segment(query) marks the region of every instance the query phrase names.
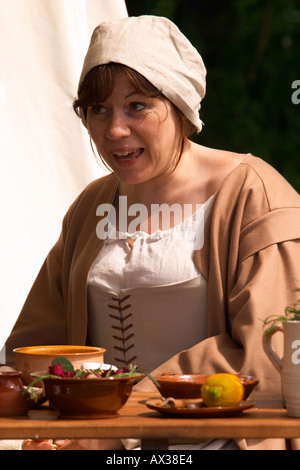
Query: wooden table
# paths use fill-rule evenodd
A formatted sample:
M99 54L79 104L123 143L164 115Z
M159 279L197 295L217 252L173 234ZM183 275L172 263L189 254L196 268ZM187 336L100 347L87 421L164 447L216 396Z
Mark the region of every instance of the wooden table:
M142 449L167 449L168 442L182 440L186 441L219 438L300 438L300 419L288 417L286 411L283 407L280 396L263 394L258 392L253 392L251 398L255 403L255 407L245 411L238 416L227 418L198 418L188 419L169 417L148 409L142 401L156 397L158 393L149 393L133 392L127 403L120 411L120 417L107 419L71 420L58 419L55 412L45 407L30 411L28 417L6 418L0 418L0 439L22 439L33 438L37 439L92 438L137 438L142 440Z

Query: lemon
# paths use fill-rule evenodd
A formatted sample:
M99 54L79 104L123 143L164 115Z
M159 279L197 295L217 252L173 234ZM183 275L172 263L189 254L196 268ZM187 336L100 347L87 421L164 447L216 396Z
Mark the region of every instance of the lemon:
M243 398L244 394L244 388L238 377L232 374L226 373L217 373L208 377L202 386L201 391L201 397L203 401L206 406L214 407L219 406L229 406L234 407L239 405Z

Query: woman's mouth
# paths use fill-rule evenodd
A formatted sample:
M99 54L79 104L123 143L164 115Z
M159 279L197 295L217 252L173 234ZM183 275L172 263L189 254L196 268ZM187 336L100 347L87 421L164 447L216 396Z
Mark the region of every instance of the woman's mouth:
M131 162L135 160L141 155L144 150L143 148L137 148L139 149L135 149L115 151L112 152L116 160L121 163L122 162Z

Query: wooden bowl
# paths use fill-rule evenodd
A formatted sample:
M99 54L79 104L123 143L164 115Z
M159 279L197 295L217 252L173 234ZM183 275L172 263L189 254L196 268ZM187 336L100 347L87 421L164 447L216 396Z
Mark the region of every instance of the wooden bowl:
M158 389L162 396L165 398L171 397L176 398L201 398L201 389L202 385L209 376L210 375L190 374L179 375L175 374L170 373L154 378L160 386ZM258 383L258 379L252 376L242 375L237 374L243 385L245 390L243 400L247 399L252 391Z
M105 349L96 347L69 345L49 345L45 346L22 347L13 350L16 355L16 369L21 372L21 376L23 381L26 385L30 384L32 381L31 373L38 370L47 370L50 365L52 360L57 357L62 356L68 359L73 365L75 369L79 369L83 362L93 362L104 363L104 357Z
M144 377L144 374L137 374L133 376L127 377L91 378L87 379L81 378L49 378L43 379L45 394L51 408L55 409L61 418L68 419L114 418L118 416L118 411L127 401L131 393L132 387L135 381ZM35 372L33 376L41 376L46 372Z

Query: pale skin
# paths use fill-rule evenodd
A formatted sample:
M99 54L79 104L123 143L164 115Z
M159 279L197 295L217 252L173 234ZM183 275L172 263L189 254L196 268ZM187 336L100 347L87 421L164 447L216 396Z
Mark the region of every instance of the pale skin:
M127 79L119 73L115 79L115 85L111 94L104 104L88 108L87 124L90 135L99 153L120 180L118 195L127 196L128 206L137 203L143 204L150 209L150 204L190 204L194 205L203 203L216 192L224 179L243 159L244 155L207 148L185 139L183 151L179 163L173 172L174 164L180 143L178 141L178 119L174 112L172 104L167 100L146 97L136 92ZM149 220L149 232L153 231ZM128 156L125 152L132 152Z
M115 84L111 94L105 102L88 108L87 125L89 133L99 153L119 179L118 195L127 197L128 205L139 203L149 208L151 204L191 204L195 206L204 202L217 191L226 176L241 163L245 155L204 147L185 138L183 151L179 162L174 171L174 162L179 148L178 135L179 123L172 104L167 100L146 97L137 92L123 75L119 73L115 78ZM58 450L116 450L124 448L120 440L109 439L59 441ZM23 450L48 450L53 448L53 441L27 441L23 443ZM158 228L151 226L151 220L148 220L149 233ZM131 247L134 242L129 240Z
M60 440L56 441L50 440L25 440L22 444L22 450L120 450L124 450L124 446L122 444L120 440L114 439L76 439L74 440Z

